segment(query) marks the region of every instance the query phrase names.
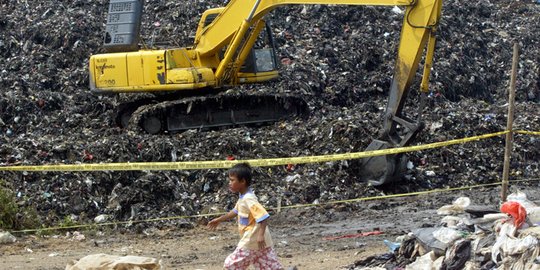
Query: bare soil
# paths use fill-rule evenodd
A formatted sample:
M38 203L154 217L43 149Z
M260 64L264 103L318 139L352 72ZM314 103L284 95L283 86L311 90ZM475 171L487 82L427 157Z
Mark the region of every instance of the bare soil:
M296 266L300 269L345 269L356 261L372 255L389 252L383 243L384 239L394 240L398 236L422 226L436 226L441 217L436 215L436 209L451 202L459 196L469 196L474 204L498 207L500 188L450 192L365 202L343 205L325 206L285 210L280 213L274 213L270 226L278 255L286 268ZM189 230L177 228L146 229L141 233L128 232L123 228L109 228L98 231L84 231L85 240L79 241L75 240L72 233L46 236L18 236L18 241L13 244L0 246L0 262L3 269L64 269L67 263L90 254L103 253L118 255L134 255L160 258L167 269L220 269L226 256L234 250L238 237L234 222L226 222L216 231L209 231L201 225ZM348 236L380 229L384 234L371 236L330 240L324 238L331 236ZM532 201L540 198L538 185L524 189Z

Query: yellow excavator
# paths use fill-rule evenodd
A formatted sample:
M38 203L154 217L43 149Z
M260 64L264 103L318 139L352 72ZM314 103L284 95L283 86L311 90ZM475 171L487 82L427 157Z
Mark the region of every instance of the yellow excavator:
M214 93L242 84L260 83L275 79L279 75L272 32L263 18L273 10L284 5L351 5L400 6L405 7L404 16L395 68L381 134L365 150L383 149L408 145L423 127L419 112L416 120L409 119L402 114L406 97L422 57L424 57L424 68L421 85L421 96L418 107L422 111L425 101L435 45L435 33L441 14L442 0L230 0L225 7L210 9L203 13L199 23L193 45L189 47L158 49L139 49L139 34L143 0L110 0L104 47L106 53L91 56L89 63L90 83L91 90L98 93L152 93L156 96L123 104L119 110L118 121L121 125L138 127L151 134L181 131L196 128L208 128L272 122L289 117L306 115L307 105L300 97L271 95L222 95ZM405 168L406 159L404 155L388 155L363 159L359 172L365 180L374 185L381 185L399 178ZM186 98L186 93L199 95Z

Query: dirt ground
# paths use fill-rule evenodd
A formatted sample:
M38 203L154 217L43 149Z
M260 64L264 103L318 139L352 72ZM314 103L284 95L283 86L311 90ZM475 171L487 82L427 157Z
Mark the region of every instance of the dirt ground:
M394 240L395 238L421 226L436 226L441 217L436 215L436 208L450 203L459 196L469 196L475 205L490 205L497 209L499 202L500 188L488 189L448 192L384 200L370 201L345 205L326 206L287 210L274 214L270 224L276 249L281 261L286 268L296 266L300 269L345 269L354 262L372 255L386 253L387 249L383 243L384 239ZM2 269L64 269L67 263L90 254L101 253L117 255L136 255L160 258L167 269L220 269L224 259L234 248L238 238L233 221L224 224L216 231L207 231L203 225L189 230L176 228L148 229L138 234L125 232L121 229L106 229L102 231L84 231L85 239L80 241L74 239L72 234L53 235L44 237L32 236L19 236L17 243L0 246ZM384 234L363 237L328 240L327 237L346 236L379 230ZM539 186L522 188L532 200L540 200Z

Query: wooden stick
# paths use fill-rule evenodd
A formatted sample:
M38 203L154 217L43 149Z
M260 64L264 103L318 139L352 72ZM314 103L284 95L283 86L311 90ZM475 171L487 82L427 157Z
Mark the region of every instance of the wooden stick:
M513 52L512 71L510 84L509 97L508 113L507 124L507 131L509 131L506 135L506 141L504 157L504 162L502 182L501 198L504 203L507 198L509 178L510 162L513 144L513 128L514 112L516 84L517 73L519 57L519 47L517 43L514 43Z
M282 197L280 196L278 197L277 206L277 213L280 213L281 211Z

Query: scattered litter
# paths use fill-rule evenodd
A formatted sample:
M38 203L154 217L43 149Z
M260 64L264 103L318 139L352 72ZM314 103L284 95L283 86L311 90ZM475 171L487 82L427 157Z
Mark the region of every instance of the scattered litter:
M74 231L71 235L68 231L68 233L66 233L66 237L71 237L71 240L80 241L84 241L86 239L85 235L77 231Z
M109 217L108 215L103 214L98 216L97 215L94 219L94 222L99 223L103 223L107 221Z
M437 258L437 257L433 251L429 252L424 255L416 258L416 261L406 266L405 270L425 270L440 269L440 267L435 266L435 262Z
M422 229L417 229L413 231L413 235L414 235L424 250L429 251L434 251L439 254L442 254L447 247L448 247L448 243L444 243L435 238L434 233L439 229L437 228L420 228Z
M445 244L451 244L456 240L462 237L463 237L463 233L451 228L442 227L433 232L433 235L436 239Z
M399 249L399 248L401 245L401 243L393 242L390 241L385 239L384 241L383 239L384 244L388 247L389 251L393 253L394 252Z
M0 232L0 244L8 244L16 242L17 239L11 233L7 232Z
M335 240L349 238L356 238L369 236L378 235L380 235L384 233L381 231L373 231L371 232L360 233L354 234L350 234L338 236L328 237L322 238L325 240Z
M540 265L537 259L540 253L540 227L530 227L522 229L513 222L508 222L508 216L503 213L496 214L490 213L486 214L482 217L476 217L477 211L472 214L461 210L470 206L472 200L464 196L455 200L452 205L441 207L441 214L452 215L443 217L447 222L441 222L442 227L435 227L421 228L413 230L412 234L397 238L402 242L394 243L385 240L386 245L395 248L397 243L400 247L389 253L386 260L369 261L365 260L358 261L347 269L361 269L372 266L393 268L399 265L409 269L419 270L445 269L449 270L468 269L540 269ZM513 201L504 204L503 210L522 211L518 202ZM449 221L462 219L467 220L459 229L447 227ZM527 200L525 193L512 193L508 198L515 198L516 195L521 196L521 202L528 201L531 209L538 207L532 202ZM476 206L480 208L490 208L490 206Z
M408 161L407 164L407 169L412 170L414 168L414 164L410 161Z
M402 10L403 9L397 6L395 6L392 8L392 12L396 14L402 14L405 12Z
M454 201L452 205L447 205L442 207L437 210L437 214L440 215L452 215L464 213L466 208L470 205L470 198L466 197L460 197Z
M158 270L163 269L160 261L153 258L133 256L126 256L122 257L118 256L103 254L96 254L92 255L89 255L77 261L74 261L66 266L66 270L83 270L87 269L102 270L113 270L117 269L130 270L137 270L141 269L152 270Z

